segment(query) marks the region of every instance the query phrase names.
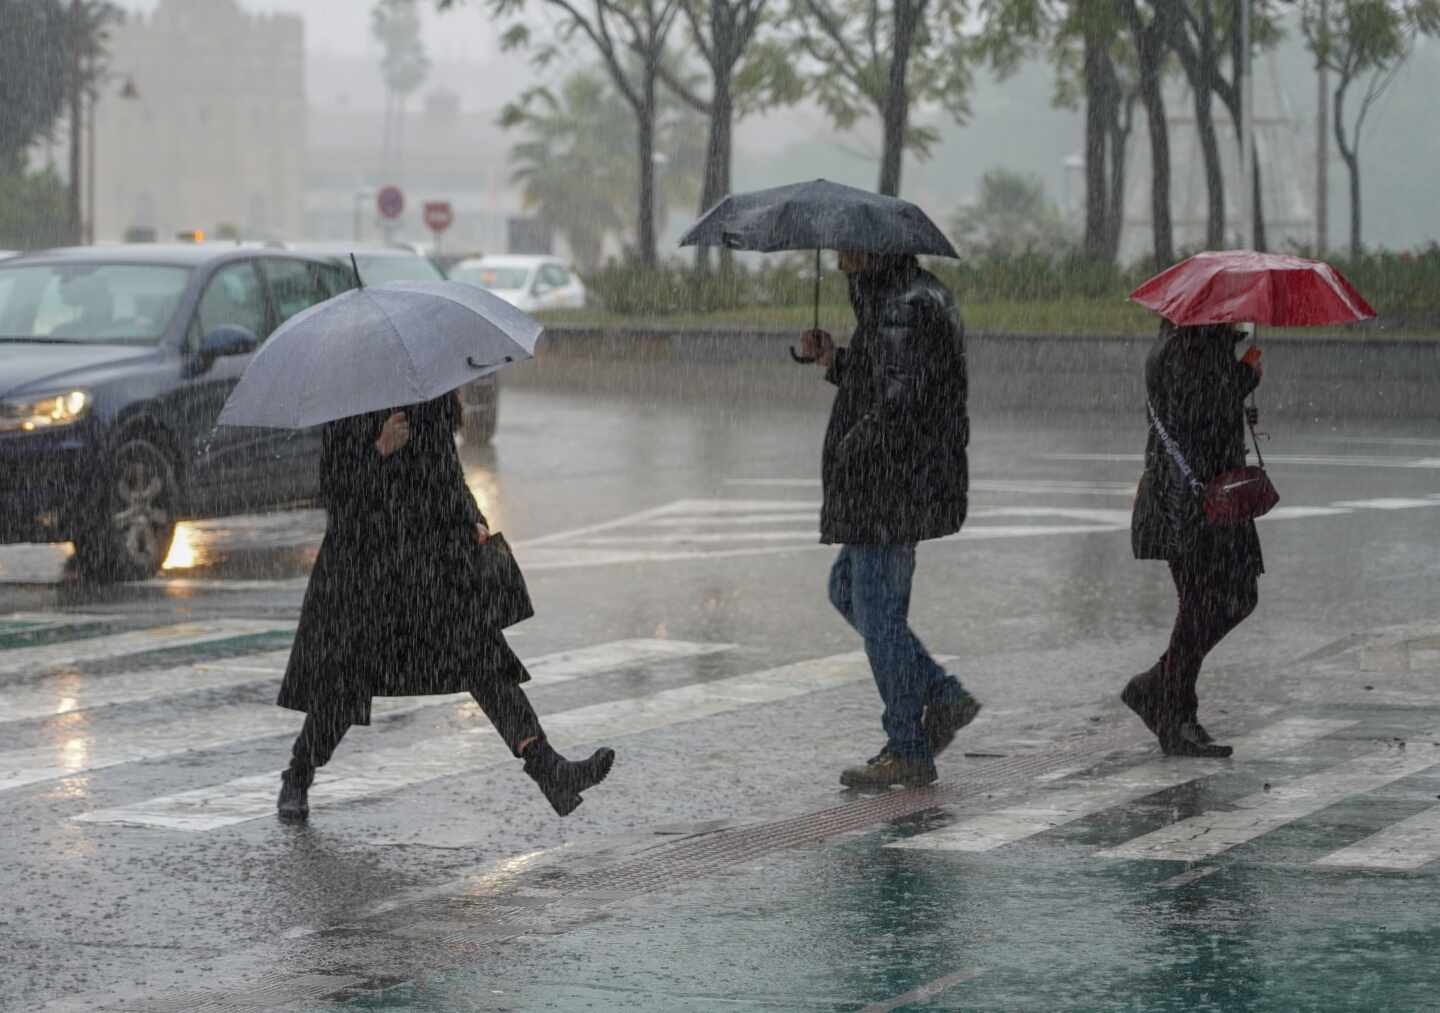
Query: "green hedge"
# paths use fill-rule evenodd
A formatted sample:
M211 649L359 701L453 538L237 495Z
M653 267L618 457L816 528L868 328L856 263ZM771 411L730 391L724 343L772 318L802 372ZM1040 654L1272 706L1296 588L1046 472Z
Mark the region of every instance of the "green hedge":
M814 254L778 254L767 258L756 268L737 267L727 275L714 268L704 273L687 266L670 265L647 271L631 265L612 263L584 278L597 303L611 314L639 317L704 314L746 308L807 306L814 298ZM954 291L961 303L1019 303L1049 301L1122 299L1154 272L1147 262L1121 267L1072 254L1050 257L1033 252L1011 257L927 261L926 266ZM1332 257L1328 260L1350 279L1386 321L1418 325L1440 324L1440 245L1411 253L1372 252L1358 258ZM847 303L846 279L834 267L834 254L824 255L820 302L829 307Z

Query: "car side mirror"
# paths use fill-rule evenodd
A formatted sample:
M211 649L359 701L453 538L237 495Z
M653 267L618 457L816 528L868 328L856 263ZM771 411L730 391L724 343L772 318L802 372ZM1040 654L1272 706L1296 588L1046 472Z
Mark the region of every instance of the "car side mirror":
M201 338L196 357L196 372L205 372L218 357L248 354L256 350L259 344L258 337L249 329L240 325L226 324L215 327Z
M201 354L212 359L223 356L248 354L254 351L259 345L258 337L249 329L239 325L228 324L218 326L203 336L201 343Z

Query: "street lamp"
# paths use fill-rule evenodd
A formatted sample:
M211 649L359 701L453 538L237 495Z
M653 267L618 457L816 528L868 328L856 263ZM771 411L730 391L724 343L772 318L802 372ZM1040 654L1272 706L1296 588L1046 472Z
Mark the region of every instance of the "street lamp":
M97 206L96 175L96 114L100 93L98 88L91 93L90 112L87 131L88 135L89 161L87 168L88 214L85 222L84 239L87 245L93 244L95 238L94 231ZM117 94L119 98L129 101L137 101L141 97L132 75L127 74L123 85Z

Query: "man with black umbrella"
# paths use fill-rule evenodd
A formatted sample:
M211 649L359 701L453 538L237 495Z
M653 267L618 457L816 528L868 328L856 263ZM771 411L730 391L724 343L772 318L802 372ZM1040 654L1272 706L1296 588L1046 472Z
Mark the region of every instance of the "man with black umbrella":
M885 748L867 762L842 772L841 783L854 789L927 784L937 779L934 760L979 713L981 704L938 665L907 624L917 542L957 533L966 517L968 485L967 378L961 319L952 294L911 255L889 255L841 250L838 268L848 276L850 300L858 322L849 347L836 347L830 335L816 328L801 335L805 354L826 370L826 379L838 387L823 448L821 540L842 547L830 576L829 598L841 614L862 636L884 707Z

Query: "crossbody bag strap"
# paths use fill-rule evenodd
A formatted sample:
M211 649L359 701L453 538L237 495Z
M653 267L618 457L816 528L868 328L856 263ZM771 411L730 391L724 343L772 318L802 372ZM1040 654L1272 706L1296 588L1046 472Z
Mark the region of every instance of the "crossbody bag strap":
M1258 466L1263 470L1265 466L1260 450L1257 431L1254 424L1250 424L1247 418L1247 424L1252 440L1252 444L1256 454ZM1255 400L1252 393L1251 402L1251 408L1253 412L1256 408Z
M1155 410L1152 402L1147 397L1147 409L1150 416L1151 422L1167 452L1176 464L1193 491L1197 494L1203 494L1204 486L1194 475L1178 446L1161 422Z

